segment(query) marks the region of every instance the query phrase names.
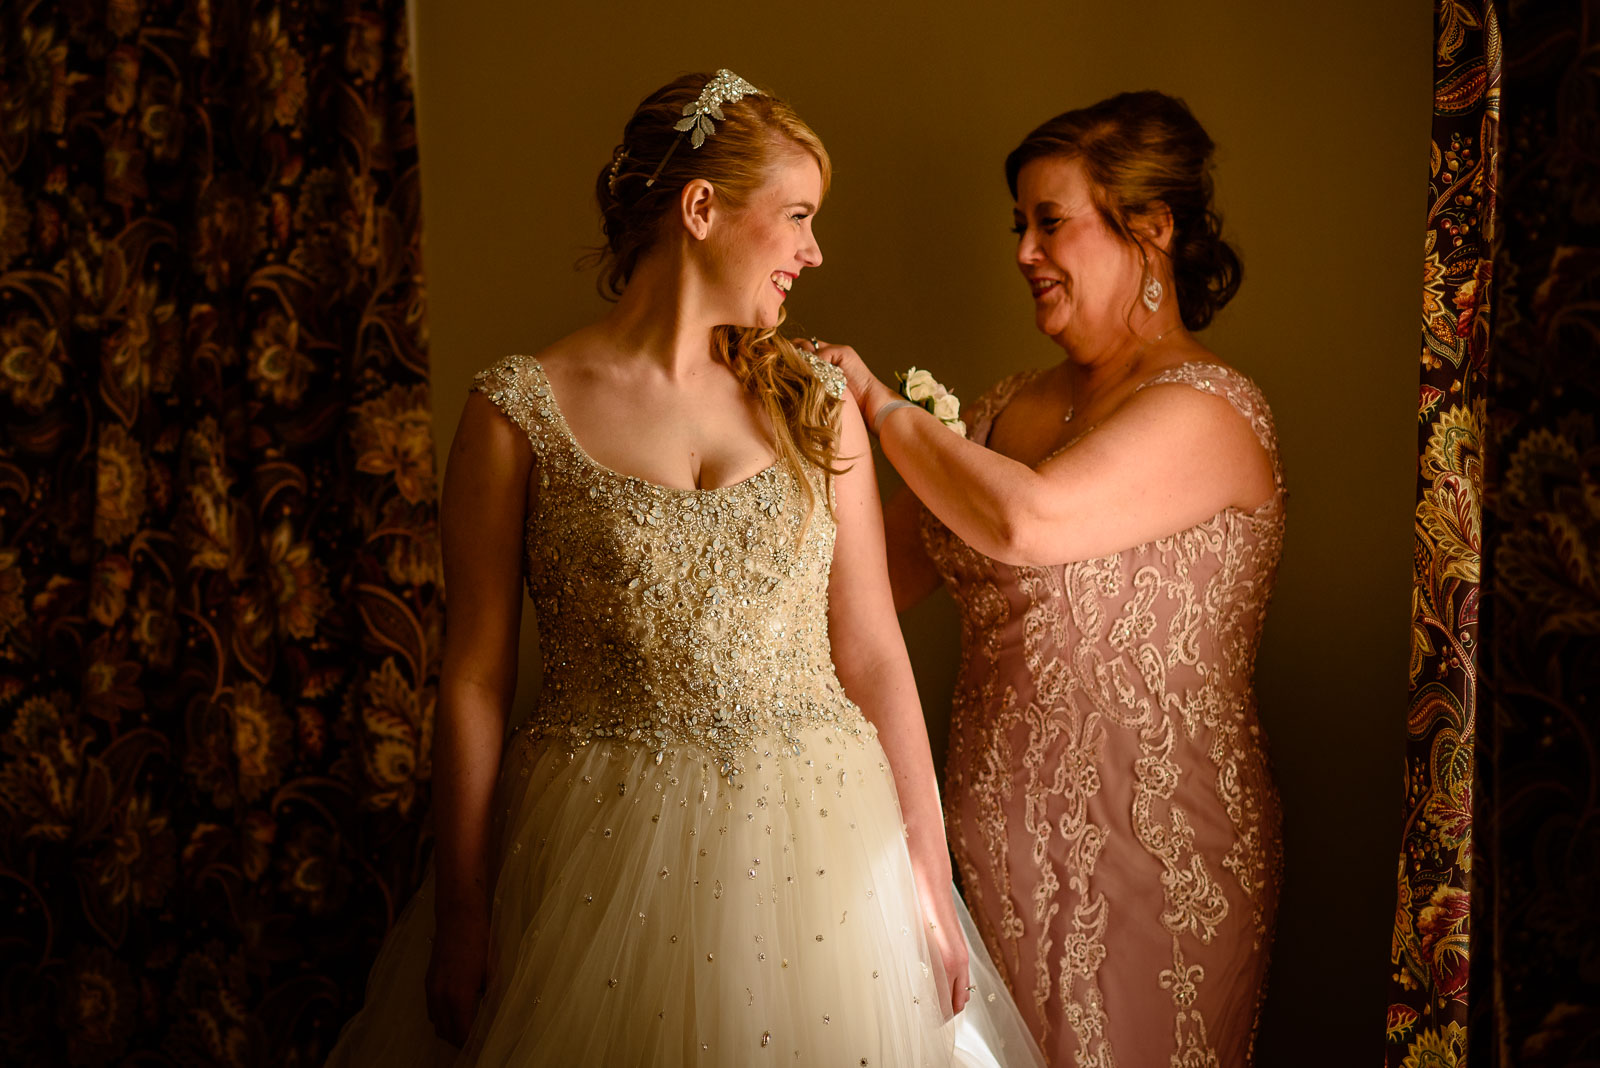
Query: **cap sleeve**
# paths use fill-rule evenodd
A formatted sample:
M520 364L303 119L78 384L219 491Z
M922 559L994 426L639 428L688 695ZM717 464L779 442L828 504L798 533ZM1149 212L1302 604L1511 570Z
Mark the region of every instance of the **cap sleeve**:
M517 354L508 356L474 375L471 391L482 394L527 434L536 456L543 457L549 440L550 421L553 417L549 389L537 360L530 356Z
M838 367L814 354L808 354L812 369L830 396L836 400L843 399L847 388L847 383L844 373Z

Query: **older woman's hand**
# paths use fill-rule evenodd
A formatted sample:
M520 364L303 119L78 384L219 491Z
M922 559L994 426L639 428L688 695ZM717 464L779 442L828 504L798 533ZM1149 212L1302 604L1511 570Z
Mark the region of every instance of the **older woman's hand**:
M896 397L897 393L881 382L866 365L859 355L851 346L822 342L811 338L809 343L816 354L838 367L844 374L850 390L861 409L864 418L870 427L873 415L882 404Z

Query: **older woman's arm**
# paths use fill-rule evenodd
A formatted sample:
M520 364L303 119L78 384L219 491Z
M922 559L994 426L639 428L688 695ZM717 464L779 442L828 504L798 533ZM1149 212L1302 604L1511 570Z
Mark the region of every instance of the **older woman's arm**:
M922 409L890 410L879 428L881 448L906 483L934 515L977 551L1006 563L1028 565L1059 563L1109 554L1194 525L1231 505L1249 509L1262 503L1272 491L1271 463L1247 422L1225 400L1182 385L1163 385L1138 392L1107 420L1059 454L1033 468L960 437ZM896 396L869 374L852 349L829 345L823 353L844 368L868 418Z
M881 508L865 429L856 407L846 403L841 414L841 456L860 458L835 480L837 533L829 589L829 630L833 661L846 692L876 727L896 784L918 891L930 925L929 939L942 959L951 1004L958 1012L968 999L967 950L954 909L952 877L935 771L915 683L892 603L887 572Z

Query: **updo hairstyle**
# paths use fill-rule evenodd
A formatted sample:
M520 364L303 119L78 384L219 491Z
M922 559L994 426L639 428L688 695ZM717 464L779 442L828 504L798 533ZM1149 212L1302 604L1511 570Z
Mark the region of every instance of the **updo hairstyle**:
M1132 227L1133 220L1164 205L1171 213L1174 228L1168 252L1183 326L1192 331L1203 329L1237 292L1243 268L1235 251L1220 235L1221 218L1214 209L1210 164L1215 145L1183 101L1155 90L1121 93L1090 106L1065 112L1035 128L1005 159L1006 182L1015 199L1020 171L1029 162L1051 156L1081 161L1098 211L1111 230L1146 255L1146 247Z
M613 300L622 294L642 255L661 237L687 183L698 178L710 182L721 202L739 208L769 180L776 168L796 156L810 155L820 167L824 196L831 182L831 161L820 139L787 103L763 90L720 105L723 116L698 149L690 146L690 135L674 128L713 77L694 72L675 79L644 98L624 127L623 139L597 177L595 188L605 242L598 250L601 294ZM713 331L713 352L763 404L774 430L780 460L792 471L807 502L807 516L816 501L803 464L807 461L835 475L840 401L829 395L806 355L773 328L722 326ZM788 311L780 310L780 325Z

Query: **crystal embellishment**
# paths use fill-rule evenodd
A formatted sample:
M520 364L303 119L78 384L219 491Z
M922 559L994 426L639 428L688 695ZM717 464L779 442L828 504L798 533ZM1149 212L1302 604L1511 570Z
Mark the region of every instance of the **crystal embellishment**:
M719 69L694 102L685 106L682 113L685 117L674 126L678 132L691 132L691 148L699 149L707 137L715 134L714 120L723 121L722 105L736 101L747 95L758 95L761 91L728 69Z

